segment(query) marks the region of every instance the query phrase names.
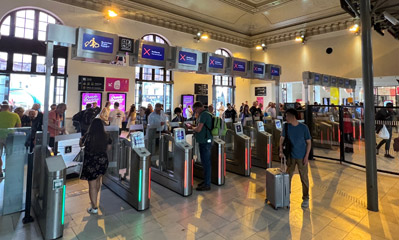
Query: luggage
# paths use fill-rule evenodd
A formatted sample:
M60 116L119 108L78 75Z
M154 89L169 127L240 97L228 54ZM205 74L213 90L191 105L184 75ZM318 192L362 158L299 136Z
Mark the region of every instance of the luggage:
M276 209L281 207L281 208L285 207L289 208L290 202L290 183L289 174L280 168L268 168L266 171L266 202L270 202L271 205Z

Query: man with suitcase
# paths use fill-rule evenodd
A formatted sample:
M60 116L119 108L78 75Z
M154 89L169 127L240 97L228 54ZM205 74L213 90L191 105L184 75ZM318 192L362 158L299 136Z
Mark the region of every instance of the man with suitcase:
M304 124L298 122L298 112L294 109L288 109L286 112L286 119L287 123L284 125L280 140L280 158L284 157L283 147L285 138L287 135L290 145L290 153L287 157L287 172L289 173L290 183L295 170L297 164L302 184L303 198L302 208L309 208L309 190L308 167L308 163L309 155L311 148L311 138L310 133L308 127Z

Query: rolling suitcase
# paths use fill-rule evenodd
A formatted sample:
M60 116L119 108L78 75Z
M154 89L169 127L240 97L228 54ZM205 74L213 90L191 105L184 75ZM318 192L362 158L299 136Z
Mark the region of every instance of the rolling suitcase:
M266 203L269 202L276 209L282 207L289 207L290 203L290 182L289 175L286 171L279 168L268 168L266 171Z

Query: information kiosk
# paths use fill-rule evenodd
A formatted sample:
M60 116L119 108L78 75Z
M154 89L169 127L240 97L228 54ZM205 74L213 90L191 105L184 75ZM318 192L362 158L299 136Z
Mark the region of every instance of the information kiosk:
M151 190L151 183L150 152L145 147L144 136L143 132L134 132L130 135L130 139L121 139L120 148L120 152L117 163L117 170L106 174L103 179L104 185L117 194L117 195L139 211L148 209L150 204Z
M161 135L160 142L159 161L152 161L152 170L151 179L159 184L168 188L184 196L189 196L192 194L193 182L193 154L192 150L193 148L186 140L185 128L175 128L173 131L173 136L167 134Z

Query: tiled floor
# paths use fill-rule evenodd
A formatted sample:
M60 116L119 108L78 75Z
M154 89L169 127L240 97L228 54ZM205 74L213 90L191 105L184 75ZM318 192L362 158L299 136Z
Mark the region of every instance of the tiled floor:
M66 221L63 239L197 239L217 240L222 239L349 239L398 239L399 233L399 178L379 174L379 188L380 212L371 212L366 210L365 172L330 162L312 161L310 165L311 199L309 209L301 210L301 188L299 175L294 175L290 209L275 210L264 203L265 195L265 169L254 168L250 178L228 173L226 185L221 187L212 186L212 191L203 193L194 191L192 196L184 198L153 182L151 208L143 212L137 212L105 187L102 188L100 203L101 210L99 216L92 216L85 212L89 202L86 182L76 180L69 180L67 186ZM40 233L36 223L23 226L20 214L0 217L0 239L39 239Z

